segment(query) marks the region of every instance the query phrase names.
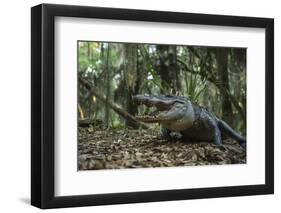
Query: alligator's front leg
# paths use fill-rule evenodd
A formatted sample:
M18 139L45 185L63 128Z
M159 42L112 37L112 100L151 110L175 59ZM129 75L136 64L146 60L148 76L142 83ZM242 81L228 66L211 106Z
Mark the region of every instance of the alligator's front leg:
M182 134L178 132L173 132L172 134L172 131L167 128L163 127L161 129L161 137L168 140L181 140L183 138Z
M171 139L171 134L170 136L171 130L168 129L164 127L161 127L161 137L165 139L169 139L167 140Z

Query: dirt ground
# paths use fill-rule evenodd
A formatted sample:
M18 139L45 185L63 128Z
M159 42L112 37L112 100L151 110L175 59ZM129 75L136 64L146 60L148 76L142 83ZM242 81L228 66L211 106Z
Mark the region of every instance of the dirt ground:
M90 128L79 128L78 157L78 170L115 169L132 168L159 167L191 166L206 165L237 164L242 164L246 163L246 152L240 147L238 143L230 139L224 140L224 148L220 148L211 143L194 143L192 144L180 141L169 141L161 138L159 133L154 130L143 130L121 129L119 130L107 128L96 129Z

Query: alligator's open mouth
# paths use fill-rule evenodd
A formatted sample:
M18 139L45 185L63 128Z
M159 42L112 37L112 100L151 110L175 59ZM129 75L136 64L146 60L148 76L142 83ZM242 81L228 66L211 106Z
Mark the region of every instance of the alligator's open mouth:
M161 108L157 108L157 106L149 103L141 102L137 102L138 106L144 105L145 106L149 108L149 109L146 108L142 111L144 111L144 113L143 115L139 115L135 116L137 120L145 122L149 122L154 123L152 122L157 122L161 121L160 117L161 113L169 112L167 111L169 110L165 110Z
M144 122L151 123L166 121L170 119L167 115L168 113L172 108L176 100L172 100L163 96L142 95L135 95L137 96L133 96L133 101L139 106L145 106L145 109L142 110L144 114L142 115L135 116L137 120Z

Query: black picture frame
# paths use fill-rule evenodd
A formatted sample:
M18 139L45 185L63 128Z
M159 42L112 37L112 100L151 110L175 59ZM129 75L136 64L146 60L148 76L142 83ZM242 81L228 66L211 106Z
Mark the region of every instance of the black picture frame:
M31 125L31 204L43 209L50 208L69 207L113 204L147 202L205 198L210 198L266 194L270 194L274 193L274 20L269 18L262 18L231 16L155 11L119 9L95 7L42 4L31 8ZM83 195L64 196L56 197L54 194L55 185L54 156L55 109L54 60L54 21L57 16L69 17L92 18L141 21L207 25L228 26L246 27L253 28L264 28L266 33L265 63L266 106L265 115L266 113L265 161L265 184L259 185L231 186L208 188L153 191L122 193Z

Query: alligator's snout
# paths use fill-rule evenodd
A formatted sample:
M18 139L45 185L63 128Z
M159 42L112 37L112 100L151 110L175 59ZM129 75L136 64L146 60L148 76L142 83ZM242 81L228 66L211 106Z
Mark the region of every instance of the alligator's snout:
M147 107L155 107L155 110L152 112L144 115L138 116L136 116L137 119L142 121L145 122L157 122L166 121L171 119L171 112L173 115L178 114L177 109L173 109L176 103L181 105L182 100L181 100L176 97L160 95L159 96L155 95L136 95L132 97L133 101L138 105L144 105ZM146 110L147 113L150 110Z
M145 96L143 95L134 95L132 98L134 102L139 103L146 101L145 100Z
M134 95L132 98L133 101L138 104L145 104L149 103L150 99L151 101L151 96L147 95Z
M175 103L176 100L168 96L160 95L159 96L155 95L148 95L144 94L146 95L136 95L132 97L133 101L139 105L143 104L149 106L154 106L158 108L160 110L166 110L171 107L171 105Z

